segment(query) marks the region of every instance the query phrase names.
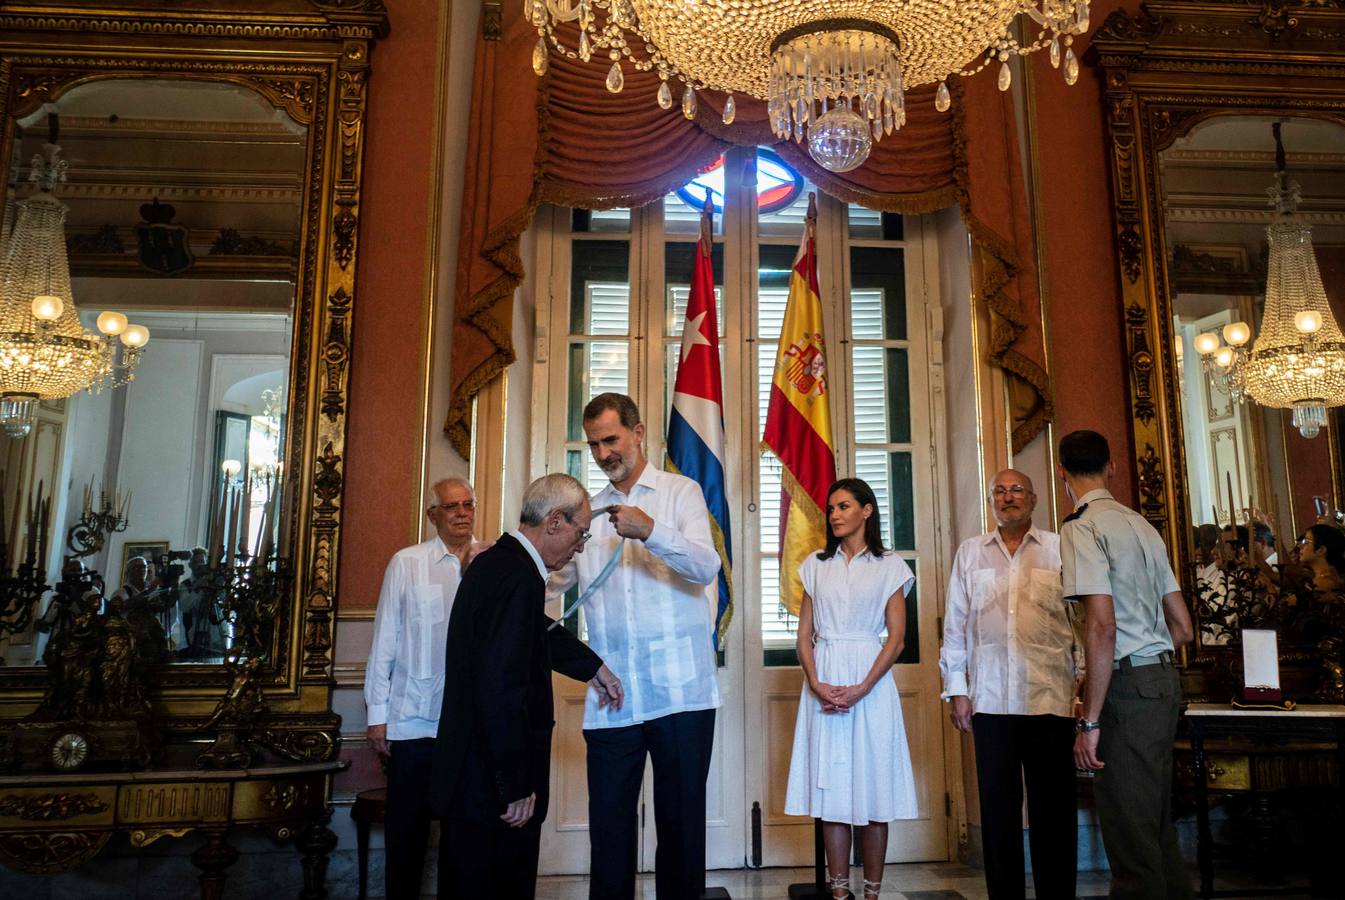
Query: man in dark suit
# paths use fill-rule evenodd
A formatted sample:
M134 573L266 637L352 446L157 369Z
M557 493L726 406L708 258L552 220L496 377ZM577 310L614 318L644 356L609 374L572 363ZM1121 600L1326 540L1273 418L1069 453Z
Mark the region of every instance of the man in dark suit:
M550 474L533 482L524 493L519 529L503 535L492 548L481 553L464 574L453 605L448 629L446 673L431 787L433 805L442 818L439 871L439 898L478 896L532 899L535 887L541 824L547 813L551 735L553 716L551 670L590 684L603 705L621 706L622 685L594 652L563 628L554 628L544 609L546 575L565 566L587 541L593 512L584 486L566 474Z

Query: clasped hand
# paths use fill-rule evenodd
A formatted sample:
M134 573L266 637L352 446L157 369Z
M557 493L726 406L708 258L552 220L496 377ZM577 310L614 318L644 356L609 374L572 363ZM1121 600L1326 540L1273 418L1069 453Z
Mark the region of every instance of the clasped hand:
M811 689L821 702L823 713L846 713L861 699L867 694L867 689L860 685L839 686L820 682L811 685Z

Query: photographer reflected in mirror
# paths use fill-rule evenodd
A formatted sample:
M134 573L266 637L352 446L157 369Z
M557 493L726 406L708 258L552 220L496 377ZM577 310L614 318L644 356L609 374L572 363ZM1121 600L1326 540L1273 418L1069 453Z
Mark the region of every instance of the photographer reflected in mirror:
M143 556L135 556L127 561L123 574L122 585L110 598L110 602L117 607L138 632L151 634L157 639L152 642L161 649L156 655L167 661L174 657L185 645L185 636L175 590L164 587L165 579L170 577L166 572L163 577L157 576L153 562Z
M181 613L186 644L181 656L196 662L221 662L232 645L228 624L222 617L215 600L215 592L211 589L208 553L203 547L195 547L190 553L182 552L181 557L186 559L186 569L178 588L178 606Z

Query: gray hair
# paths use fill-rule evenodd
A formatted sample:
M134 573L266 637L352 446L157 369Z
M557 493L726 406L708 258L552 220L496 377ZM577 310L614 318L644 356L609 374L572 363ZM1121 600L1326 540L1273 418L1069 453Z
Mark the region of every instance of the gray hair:
M457 476L452 476L439 479L429 485L429 494L437 499L439 489L451 486L461 486L466 488L475 498L475 492L474 487L470 481L465 478Z
M530 526L538 526L554 511L558 510L569 519L575 514L589 498L586 489L578 480L567 474L553 473L537 479L529 485L523 494L520 517L520 524Z

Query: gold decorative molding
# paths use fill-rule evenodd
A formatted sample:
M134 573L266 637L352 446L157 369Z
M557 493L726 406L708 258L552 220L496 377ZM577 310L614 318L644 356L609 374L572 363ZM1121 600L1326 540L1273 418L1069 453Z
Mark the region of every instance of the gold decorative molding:
M344 413L347 368L350 354L350 336L347 322L353 299L342 286L328 300L328 322L323 350L325 374L321 404L321 413L332 420Z
M99 853L111 837L111 830L105 831L53 831L0 834L0 858L8 867L31 875L46 875L74 868L88 861Z
M108 811L99 821L58 824L46 819L26 821L0 816L0 863L23 872L44 875L76 867L94 856L116 831L126 834L132 847L144 848L164 838L199 832L207 839L190 856L202 875L203 896L221 897L227 869L240 855L226 840L231 828L242 825L261 829L281 841L306 833L310 838L299 849L304 869L311 870L302 897L324 897L321 868L335 838L325 827L331 816L331 778L349 765L343 761L310 763L260 764L247 770L213 771L163 769L136 776L119 773L72 773L62 776L42 776L50 794L82 794L90 791L109 801L117 816ZM0 796L35 794L26 776L0 776Z
M339 210L333 220L334 242L334 258L339 266L344 270L354 257L358 219L351 203L345 203L340 206Z
M0 797L0 817L13 817L21 820L36 821L46 821L61 820L104 812L109 808L108 803L95 792L77 793L57 791L43 794L13 794Z
M170 784L136 784L119 792L118 820L122 823L148 823L165 820L222 821L229 817L230 793L228 784L200 783L174 783Z
M180 828L164 828L142 829L130 831L129 840L132 846L139 848L145 847L164 837L182 837L194 830L190 826Z

